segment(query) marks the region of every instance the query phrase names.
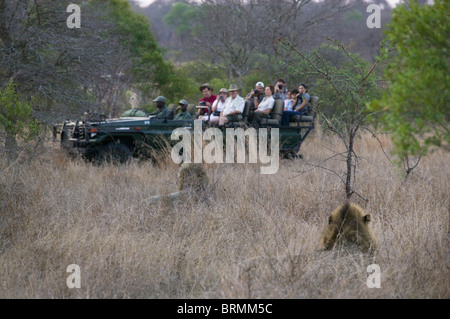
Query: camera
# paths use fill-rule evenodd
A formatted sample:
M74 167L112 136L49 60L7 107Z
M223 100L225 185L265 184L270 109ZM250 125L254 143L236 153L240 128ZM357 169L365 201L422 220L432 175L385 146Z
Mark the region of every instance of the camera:
M199 105L202 106L206 106L206 102L205 101L201 101Z
M254 88L254 92L253 90L254 94L258 95L259 94L259 90L255 89Z
M283 89L283 85L281 84L278 85L279 90L282 90Z
M219 100L223 102L225 100L223 96L218 97L221 99Z

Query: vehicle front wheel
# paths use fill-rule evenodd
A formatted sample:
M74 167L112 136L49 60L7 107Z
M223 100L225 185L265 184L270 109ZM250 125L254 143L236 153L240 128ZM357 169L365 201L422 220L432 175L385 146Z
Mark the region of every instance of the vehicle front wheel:
M117 143L112 142L112 143L107 144L100 147L97 153L96 160L97 164L128 164L131 160L132 156L132 152L128 147L123 144Z

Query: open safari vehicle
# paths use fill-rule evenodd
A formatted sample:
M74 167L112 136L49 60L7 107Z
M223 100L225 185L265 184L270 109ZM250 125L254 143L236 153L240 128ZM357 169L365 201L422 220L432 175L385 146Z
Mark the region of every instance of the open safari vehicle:
M91 114L82 119L74 121L65 121L59 128L61 147L71 155L80 156L87 160L100 162L113 160L122 163L129 161L133 157L144 157L151 156L152 152L175 145L177 141L171 139L173 131L179 128L184 128L194 133L194 128L200 124L203 131L207 130L209 126L207 121L196 121L196 105L189 105L188 110L194 117L190 120L172 120L173 114L177 112L176 106L171 104L172 115L164 119L157 119L153 116L123 117L111 119L95 114ZM318 101L318 96L312 96L311 107L311 113L303 116L291 116L289 126L281 126L282 115L284 104L282 100L277 99L268 119L265 119L260 128L264 128L270 138L274 129L278 129L279 141L279 150L281 155L290 158L296 157L303 142L315 127L315 112ZM226 129L245 129L252 127L248 121L250 113L250 104L246 102L243 114L239 116L237 121L228 123L225 127L219 127L226 140ZM256 129L257 135L262 130Z

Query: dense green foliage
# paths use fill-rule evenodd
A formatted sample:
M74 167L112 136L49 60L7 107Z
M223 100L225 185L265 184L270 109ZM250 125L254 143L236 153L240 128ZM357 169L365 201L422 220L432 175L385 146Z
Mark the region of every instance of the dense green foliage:
M122 44L130 50L133 63L132 70L135 85L144 96L151 97L159 94L163 94L168 98L176 98L180 97L177 93L183 85L183 78L176 74L173 65L164 61L163 55L163 51L159 48L148 21L144 16L131 10L131 6L127 0L114 0L108 1L112 9L111 19L116 23L118 32L123 38Z
M450 2L445 0L436 0L434 5L419 5L417 1L412 1L408 4L399 6L394 10L393 19L389 22L386 34L387 40L397 45L398 54L386 69L385 76L390 83L383 97L371 104L371 109L382 112L382 117L386 129L391 132L396 147L395 152L401 158L411 155L415 156L423 154L432 145L449 145L450 139L450 134L448 122L450 115L450 51L450 20L449 16L450 8Z
M0 90L0 129L5 132L6 135L15 138L21 138L26 141L35 136L38 130L38 124L33 118L32 114L33 110L30 104L20 99L19 95L16 91L17 85L11 82L2 90Z

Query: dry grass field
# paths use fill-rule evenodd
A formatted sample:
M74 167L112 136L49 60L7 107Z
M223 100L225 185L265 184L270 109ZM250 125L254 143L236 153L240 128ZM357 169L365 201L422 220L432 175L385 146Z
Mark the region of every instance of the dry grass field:
M440 150L428 155L405 181L401 171L387 159L376 140L368 135L357 139L357 151L359 158L356 190L368 200L367 204L355 196L354 201L372 215L372 227L380 242L380 249L372 255L362 253L352 247L343 247L330 251L322 251L319 240L330 213L344 201L344 190L338 179L328 171L307 164L320 162L331 154L330 148L339 150L339 142L331 137L318 137L317 133L307 139L302 148L303 159L282 160L277 175L260 175L258 165L235 164L211 165L205 168L212 185L209 193L196 194L171 202L167 200L152 201L150 196L175 192L178 166L167 159L156 165L151 162L133 163L125 167L98 167L79 161L68 160L58 149L48 148L46 152L27 162L9 164L0 160L0 298L450 298L450 237L449 224L450 154ZM371 264L379 265L381 272L381 288L368 288L366 282L369 275L366 268ZM80 266L81 288L69 289L66 283L69 274L66 270L72 263ZM344 166L341 161L329 161L329 168L341 172ZM387 153L391 148L389 138L380 137Z

